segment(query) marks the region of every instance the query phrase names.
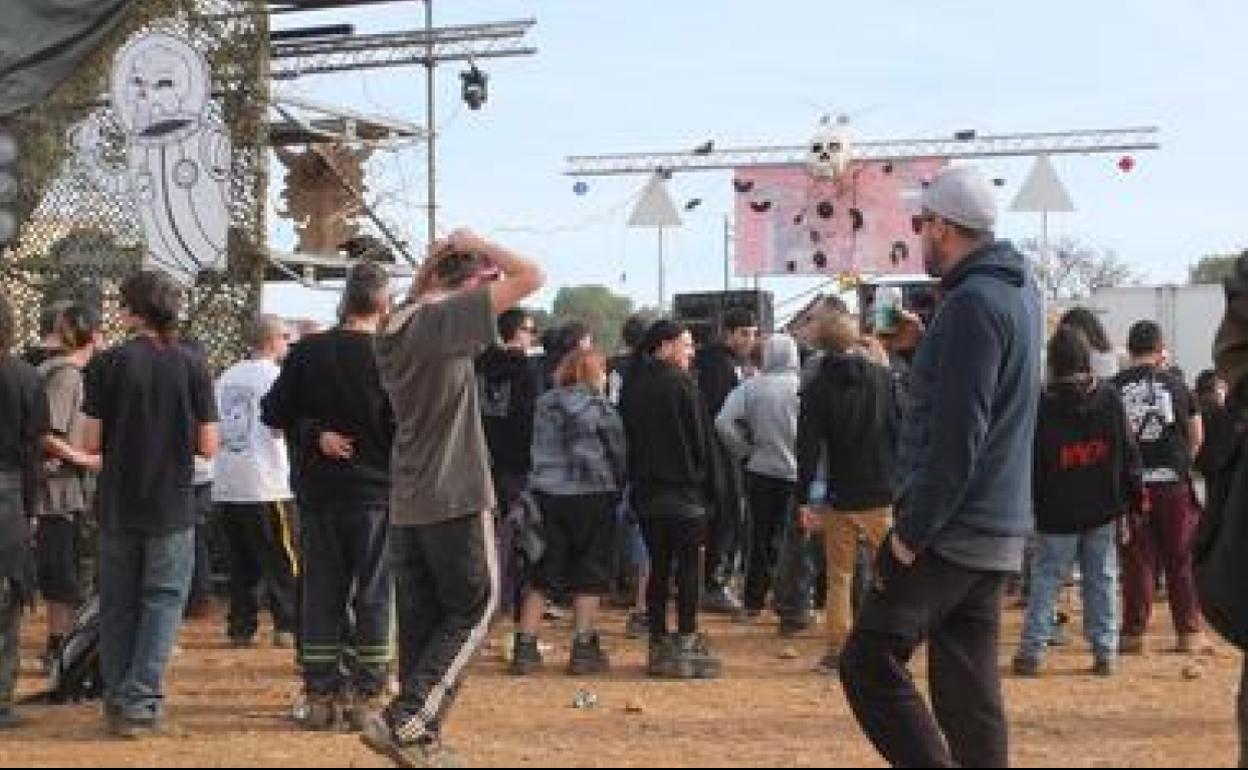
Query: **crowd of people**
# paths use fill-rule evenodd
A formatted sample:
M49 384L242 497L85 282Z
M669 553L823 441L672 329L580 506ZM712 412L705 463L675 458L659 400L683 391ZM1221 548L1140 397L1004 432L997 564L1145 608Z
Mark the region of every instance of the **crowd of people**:
M927 271L940 282L940 309L928 325L906 310L876 329L832 298L795 334L763 334L749 311L727 312L721 339L699 343L690 329L671 319L629 319L623 351L601 352L585 324L571 323L540 334L534 315L518 306L546 281L537 264L464 230L436 243L407 295L396 301L383 268L362 262L349 273L335 328L297 339L281 319L261 314L246 329L249 357L212 378L201 350L178 335L180 291L160 272L139 272L120 288L126 342L105 349L98 310L73 303L48 309L38 345L16 358L12 311L0 296L0 729L22 724L13 704L22 611L38 594L47 606L47 661L55 661L84 601L98 592L105 722L111 734L136 739L163 729L166 673L184 615L206 590L206 506L228 552L227 642L240 649L256 646L262 609L272 615L272 646L295 649L305 692L298 719L307 730L356 730L369 747L404 767L449 762L441 734L470 664L493 625L514 623L509 671L527 677L545 666L541 637L551 613L570 612L573 634L568 672L582 678L609 671L601 602L622 593L631 609L625 634L649 641L646 676L677 680L719 678L725 667L699 622L705 611L758 625L774 615L779 635L802 633L825 609L827 648L813 670L840 679L862 729L887 761L906 766L1006 766L1010 756L998 658L1002 608L1014 577L1021 574L1027 613L1012 671L1037 677L1062 633L1061 593L1077 574L1094 675L1113 677L1123 656L1145 654L1155 587L1162 572L1181 652L1207 647L1191 556L1202 513L1194 482L1224 490L1241 437L1234 417L1243 384L1203 372L1193 392L1170 364L1160 326L1144 319L1132 329L1121 357L1092 312L1077 307L1046 332L1042 300L1023 256L994 235L997 214L990 183L970 166L942 172L924 191L921 227ZM930 657L931 709L907 670L922 644Z

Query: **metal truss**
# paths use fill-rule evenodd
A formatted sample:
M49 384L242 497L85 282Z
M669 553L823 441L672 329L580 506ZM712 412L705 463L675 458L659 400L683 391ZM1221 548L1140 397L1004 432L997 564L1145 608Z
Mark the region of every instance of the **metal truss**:
M270 143L274 146L291 146L334 142L349 145L361 144L382 149L394 149L428 140L427 132L423 127L397 118L367 114L346 108L319 102L299 96L274 93L270 105L280 118L270 122Z
M887 162L932 158L965 158L1026 157L1042 155L1098 154L1155 150L1160 148L1158 127L1110 129L975 136L968 138L856 141L852 146L852 157L856 160ZM566 174L575 177L590 177L682 172L720 171L751 167L788 166L806 164L810 149L806 145L727 149L707 152L670 152L619 154L568 157Z
M420 65L446 61L465 61L533 55L538 49L524 44L522 40L536 23L533 19L482 24L442 27L429 30L334 37L303 41L273 42L271 49L272 66L271 77L275 80L288 80L308 75Z

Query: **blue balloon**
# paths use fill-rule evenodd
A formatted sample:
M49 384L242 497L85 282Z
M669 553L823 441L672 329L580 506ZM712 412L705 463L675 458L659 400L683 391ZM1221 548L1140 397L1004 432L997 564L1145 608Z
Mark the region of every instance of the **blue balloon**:
M587 194L589 190L589 186L587 182L583 181L578 181L574 186L574 192L579 196L583 196Z

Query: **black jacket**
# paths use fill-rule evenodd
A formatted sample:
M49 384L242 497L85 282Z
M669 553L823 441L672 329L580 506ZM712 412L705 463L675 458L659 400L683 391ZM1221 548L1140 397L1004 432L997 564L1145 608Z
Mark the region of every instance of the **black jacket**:
M979 247L942 279L943 301L912 362L909 407L902 426L896 516L899 538L917 553L931 548L965 568L1007 571L1017 569L1023 539L1033 529L1031 475L1035 423L1042 381L1041 356L1043 317L1040 291L1023 256L1007 242L1000 241Z
M729 395L740 383L739 362L729 347L723 343L714 343L699 350L694 365L698 386L709 414L718 415Z
M1142 498L1142 461L1138 447L1130 433L1125 408L1117 390L1109 384L1099 384L1090 389L1085 385L1059 385L1047 389L1041 400L1036 434L1033 481L1037 531L1044 534L1061 535L1078 534L1102 527L1120 516Z
M297 460L299 487L295 491L299 499L312 507L342 503L388 506L390 499L391 454L395 431L394 415L378 374L372 336L336 329L307 337L294 346L283 365L281 375L261 404L261 420L266 426L298 435L303 452ZM328 430L354 439L355 456L346 462L326 457L319 449L319 436Z
M637 362L625 384L620 406L628 445L628 476L632 489L633 501L643 515L656 510L655 501L672 502L671 506L657 506L662 511L704 512L713 477L710 422L697 387L689 375L667 364L650 359Z
M477 376L484 428L495 473L519 477L526 477L532 469L532 451L535 406L538 395L537 380L534 367L527 355L522 352L493 346L481 356L477 363Z
M891 371L859 356L835 354L824 359L815 378L802 393L798 432L798 502L803 505L809 502L809 490L817 474L821 455L827 458L827 481L833 508L840 512L859 512L892 506L894 498L895 468L900 414L895 379Z

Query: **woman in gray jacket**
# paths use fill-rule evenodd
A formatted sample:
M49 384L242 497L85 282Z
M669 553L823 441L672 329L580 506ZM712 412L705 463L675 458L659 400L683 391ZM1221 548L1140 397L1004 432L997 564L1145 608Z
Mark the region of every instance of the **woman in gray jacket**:
M542 665L537 636L549 593L562 588L574 597L575 635L568 672L578 677L603 673L610 667L595 626L602 595L610 593L613 574L616 510L624 484L626 468L626 448L623 421L605 396L607 380L605 357L594 350L574 350L555 371L555 387L538 400L534 420L533 468L530 484L542 512L546 548L522 607L519 631L516 636L512 672L516 675L530 675Z

